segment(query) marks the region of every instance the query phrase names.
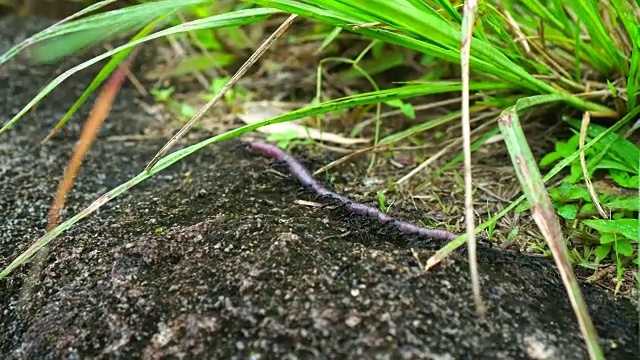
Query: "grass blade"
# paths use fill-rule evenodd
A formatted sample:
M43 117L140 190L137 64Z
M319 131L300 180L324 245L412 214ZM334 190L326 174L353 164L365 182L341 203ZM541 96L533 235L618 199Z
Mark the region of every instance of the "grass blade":
M0 65L1 65L31 45L44 40L52 33L53 33L64 24L74 19L99 9L118 0L104 0L88 7L62 20L15 45L5 52L0 58Z
M440 167L430 176L428 180L415 189L417 190L423 189L427 183L432 181L443 173L459 163L463 160L463 154L458 154L452 159L444 165ZM488 131L477 140L471 145L471 151L474 152L483 145L490 139L499 133L499 128L495 127Z
M577 0L572 7L578 18L582 19L582 23L587 30L595 47L609 66L609 70L615 68L626 72L625 56L616 45L606 28L603 22L603 17L599 14L597 2L590 0Z
M75 73L119 52L151 40L174 34L202 29L210 29L234 26L239 26L262 21L278 11L270 9L247 9L214 16L185 23L172 27L144 37L113 49L78 65L60 75L41 90L33 99L0 129L0 135L7 130L26 113L58 86L62 82Z
M84 92L56 125L43 141L46 142L61 129L68 120L75 114L77 110L97 88L131 52L134 48L128 48L117 54L105 65ZM149 24L134 36L131 41L135 41L149 34L156 25L172 14L165 14Z
M167 0L132 6L94 15L56 27L54 31L47 34L46 41L39 43L29 49L29 56L35 63L52 63L85 48L140 29L154 19L188 6L196 5L206 2L206 0L186 0L182 1Z
M636 33L636 35L633 39L633 48L630 66L630 69L627 82L627 110L630 111L634 110L638 105L638 99L640 96L640 33Z
M542 20L547 23L558 29L564 33L568 32L565 25L557 16L558 13L563 13L561 10L557 13L553 13L545 4L543 4L538 0L523 0L522 3L527 7Z
M418 51L456 64L460 64L459 49L461 35L460 30L455 28L440 16L419 13L409 0L399 0L391 2L387 0L372 0L365 3L349 1L348 6L341 2L327 0L319 1L269 0L247 0L249 2L314 19L376 39ZM477 71L493 75L523 89L544 94L561 94L567 96L567 102L580 109L586 110L597 116L618 117L618 113L606 107L571 96L540 80L512 61L491 44L474 37L471 44L475 50L470 59L470 66ZM382 27L374 28L353 26L355 24L381 22L390 28ZM396 28L409 29L407 33L391 31Z
M573 270L558 218L549 196L538 168L537 163L531 151L519 121L516 107L506 111L499 121L499 125L504 137L514 167L519 181L527 199L531 205L532 216L541 231L551 250L579 323L591 359L603 359L604 355L598 342L597 335Z
M245 74L274 42L283 35L297 17L297 15L291 15L275 30L245 62L217 93L214 97L210 100L172 137L158 152L146 167L148 172L157 162L161 158L173 147L173 145L188 133L191 129L214 104L221 99L230 88L234 86L237 81Z
M435 2L441 6L446 12L456 23L461 24L462 24L462 18L458 11L454 8L450 0L435 0ZM415 4L417 8L419 3L427 7L422 0L413 0L414 6Z

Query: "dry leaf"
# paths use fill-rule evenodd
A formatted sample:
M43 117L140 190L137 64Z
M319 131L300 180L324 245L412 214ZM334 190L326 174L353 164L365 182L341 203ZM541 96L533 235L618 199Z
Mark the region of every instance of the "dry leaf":
M309 139L320 140L337 144L348 145L367 143L371 141L369 139L355 138L347 138L335 133L320 131L314 128L301 125L299 121L292 121L268 125L256 130L266 134L286 134L299 139ZM281 115L291 110L292 106L288 106L287 103L262 101L263 102L248 102L243 105L243 112L237 116L246 124L253 124Z

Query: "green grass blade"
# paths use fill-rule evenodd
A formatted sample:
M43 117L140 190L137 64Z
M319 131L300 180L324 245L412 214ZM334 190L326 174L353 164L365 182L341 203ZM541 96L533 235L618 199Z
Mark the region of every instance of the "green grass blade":
M633 7L630 2L626 1L616 0L610 0L615 10L616 15L620 18L624 27L632 42L636 43L636 41L638 34L638 20L635 15Z
M626 57L616 45L605 26L597 7L597 2L590 0L576 0L571 8L576 14L578 18L582 19L582 24L586 27L595 48L600 50L599 52L610 68L609 70L615 68L626 73Z
M405 1L371 0L367 4L375 9L379 9L380 22L393 24L404 30L409 31L419 38L433 42L445 48L458 50L461 39L461 33L460 29L455 28L441 17L426 13L422 13ZM507 72L516 78L531 90L553 93L558 91L543 81L537 79L507 58L504 54L491 45L477 38L473 38L471 46L474 50L475 57L487 63L496 64L495 69L490 72L496 76L500 76ZM353 9L354 12L361 9Z
M75 73L119 52L151 40L174 34L202 29L210 29L234 26L239 26L262 21L277 12L275 9L255 9L241 10L197 20L178 25L144 37L135 41L125 44L87 61L63 73L51 82L22 109L0 129L0 135L7 130L27 112L61 83Z
M403 131L397 132L384 138L380 140L380 143L385 144L390 144L407 138L421 132L426 131L445 124L449 122L461 118L461 111L454 111L448 113L445 115L431 120L425 121L419 124L413 126Z
M419 51L456 64L460 63L459 52L460 30L455 28L440 17L421 14L406 0L389 1L385 0L373 0L366 2L348 2L349 7L345 3L327 0L303 2L290 0L247 0L249 2L318 20L383 41ZM538 79L521 67L513 62L492 45L474 37L472 41L473 52L469 64L474 70L494 75L519 87L540 93L561 94L559 90ZM604 106L586 101L576 97L568 97L567 102L578 108L591 111L601 116L616 116L616 112ZM378 21L396 28L407 30L407 33L394 32L381 28L354 28L353 24L364 22Z
M640 35L636 31L636 36L632 38L633 43L633 47L629 73L627 83L627 110L630 111L634 110L638 105L638 99L640 96Z
M130 53L134 48L128 48L119 53L115 54L111 60L105 65L87 88L59 122L55 126L52 132L52 134L56 132L63 127L66 122L75 114L77 110L86 100L118 66ZM149 34L157 24L164 20L172 14L170 13L162 16L149 24L134 36L131 41L135 41Z
M315 19L373 38L420 51L454 63L459 63L459 48L460 30L454 28L439 16L418 13L416 9L406 1L389 2L385 0L376 0L365 3L351 3L350 7L331 1L318 1L311 4L289 0L247 0L250 2ZM493 58L486 60L472 57L471 64L473 68L505 78L514 83L523 86L522 75L533 81L542 83L525 72L515 76L496 65ZM379 28L354 28L353 24L377 21L390 25L394 28L411 29L410 34L398 33ZM363 18L363 13L374 14L367 17ZM429 36L425 39L419 38Z
M459 153L452 159L443 166L438 168L429 178L428 182L432 181L439 176L461 162L463 159L463 154ZM472 152L474 152L483 145L491 138L501 132L497 126L496 127L488 131L472 144L471 147ZM424 186L420 185L417 189L420 189Z
M566 31L554 30L558 29L552 24L556 22L543 22L546 36L552 36L556 39L564 38L571 39L577 36L576 40L570 47L581 47L585 55L580 61L590 64L603 74L607 74L611 72L613 65L609 58L603 55L601 44L591 41L585 41L581 39L582 33L582 27L580 26L585 20L582 16L576 16L575 22L567 17L567 12L575 14L574 7L578 6L573 3L563 2L559 0L552 0L551 3L545 3L543 4L551 13L556 19L564 24L563 29ZM540 23L538 17L528 14L533 10L524 9L520 9L521 1L506 1L504 8L510 12L521 26L528 27L532 31L539 27ZM523 14L521 17L519 13Z
M390 144L417 134L424 131L429 130L453 120L459 119L461 115L461 111L452 111L443 116L415 125L405 130L394 133L380 140L380 143L385 144ZM480 91L482 88L494 90L507 88L508 85L497 83L484 83L474 82L470 84L470 90ZM453 92L454 91L461 91L462 87L461 83L451 83L450 87L446 90ZM440 93L444 88L439 87L432 89L433 93ZM481 105L476 106L472 106L470 110L473 112L477 109L485 107ZM442 86L447 86L443 84Z
M16 55L29 46L38 42L46 39L64 24L75 18L79 17L99 9L118 0L104 0L88 7L74 14L28 38L12 47L0 56L0 65L1 65Z
M574 44L575 42L574 51L574 57L575 79L579 81L582 77L581 64L582 63L581 58L582 43L580 39L581 34L580 27L580 22L578 19L577 23L577 27L574 36Z
M461 24L462 22L462 17L458 11L452 5L450 0L435 0L435 4L436 2L456 23ZM420 5L425 3L421 0L411 0L417 8L420 9ZM424 5L425 7L428 5Z
M556 19L562 24L561 30L562 28L564 31L564 36L571 37L575 31L576 25L574 25L572 20L570 20L564 8L566 2L562 0L551 0L551 4L547 4L547 7L551 13L555 15Z
M493 31L498 38L498 42L507 46L508 52L504 52L509 55L511 59L515 61L516 59L522 62L523 60L530 61L524 55L520 47L515 44L513 35L506 31L510 27L496 8L489 6L488 11L484 16L479 19Z
M207 0L186 0L182 1L167 0L132 6L95 15L71 22L59 27L47 37L47 41L38 44L29 49L31 59L37 63L51 63L87 47L140 29L154 19L188 6L196 5L207 2Z
M564 33L566 33L565 24L557 17L557 13L552 12L547 5L538 0L522 0L522 4L529 8L534 14L538 15L538 19L543 21L548 24L558 29Z

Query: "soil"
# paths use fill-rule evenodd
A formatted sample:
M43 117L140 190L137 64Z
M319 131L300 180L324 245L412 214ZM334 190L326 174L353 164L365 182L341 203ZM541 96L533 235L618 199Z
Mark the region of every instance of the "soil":
M278 176L272 169L283 170L244 148L238 140L204 149L103 206L101 210L57 238L45 253L0 282L0 351L5 359L172 358L269 359L273 358L576 359L588 358L574 314L552 261L503 250L481 243L479 257L482 291L489 312L483 319L474 316L466 254L458 251L435 268L424 273L417 259L426 260L442 243L417 239L394 233L360 217L344 215L338 209L308 206L298 200L317 201L288 176ZM6 266L45 231L48 208L91 101L67 125L64 132L45 145L39 143L88 85L99 68L93 67L70 78L0 138L0 265ZM152 129L176 125L166 119L148 114L134 88L127 84L122 90L75 183L64 217L70 217L107 191L139 173L167 139L144 137L140 140L119 140L113 136L148 134ZM608 359L633 359L638 357L638 311L629 299L615 296L600 287L584 283L582 289ZM69 59L59 66L30 66L20 59L0 67L0 94L3 124L9 119L48 81L79 59ZM0 18L0 51L4 51L16 40L45 27L51 22L32 18ZM422 214L405 201L395 204L392 211L403 219L417 219ZM322 156L297 153L314 169L327 163ZM358 188L356 176L347 174L337 180L341 189Z

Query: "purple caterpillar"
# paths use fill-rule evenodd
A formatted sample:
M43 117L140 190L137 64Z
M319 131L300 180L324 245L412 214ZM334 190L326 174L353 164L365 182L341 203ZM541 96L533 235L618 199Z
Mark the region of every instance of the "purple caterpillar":
M457 235L451 232L445 230L429 229L418 226L405 221L395 219L375 208L367 205L355 202L324 187L317 182L306 168L292 156L275 145L255 141L248 144L251 149L258 151L275 159L286 163L292 175L296 177L302 185L313 190L317 195L334 200L342 204L346 210L354 214L378 219L382 223L390 226L404 233L413 234L437 239L450 240L456 239Z

